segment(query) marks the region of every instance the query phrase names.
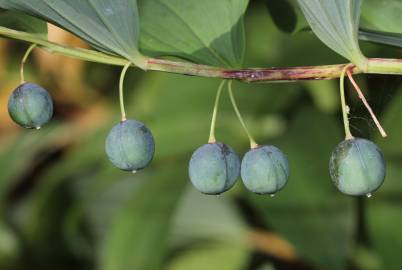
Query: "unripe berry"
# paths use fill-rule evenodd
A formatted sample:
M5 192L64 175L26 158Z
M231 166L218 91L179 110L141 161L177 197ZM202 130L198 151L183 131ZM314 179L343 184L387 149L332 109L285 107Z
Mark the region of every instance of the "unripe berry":
M38 85L31 83L23 83L15 89L9 98L8 105L8 109L10 117L18 124L23 127L28 128L34 128L38 129L45 124L52 118L53 112L53 102L51 97L47 91Z
M381 186L384 181L385 175L385 163L383 155L381 151L376 144L368 140L359 138L342 141L333 152L330 161L330 174L335 185L341 192L349 195L353 195L357 196L362 195L370 195Z
M151 161L154 155L155 147L154 139L149 129L141 122L133 120L126 120L121 122L112 129L107 137L105 146L107 155L110 161L118 168L122 170L135 172L147 166Z
M216 142L218 143L208 143L198 148L192 155L189 166L189 173L190 179L195 188L202 193L211 195L220 194L230 189L234 184L239 175L240 167L240 160L238 156L232 148L222 143Z
M287 158L279 149L274 146L259 146L259 147L249 150L244 157L241 164L241 177L246 188L251 191L258 194L274 194L282 189L286 184L290 174L288 162Z

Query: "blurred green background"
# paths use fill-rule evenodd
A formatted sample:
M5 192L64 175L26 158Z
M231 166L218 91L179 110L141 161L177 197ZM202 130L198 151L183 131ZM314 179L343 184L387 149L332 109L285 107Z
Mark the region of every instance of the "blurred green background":
M126 105L129 117L143 121L152 130L156 140L156 156L151 166L134 175L115 169L108 161L104 151L104 141L109 130L119 121L118 80L121 68L83 62L35 51L27 64L25 73L28 80L39 83L49 90L55 100L55 119L40 131L23 130L11 122L7 112L7 98L19 82L19 62L28 45L1 39L0 47L0 269L48 269L165 270L322 269L400 269L402 244L402 108L402 79L395 76L364 75L356 77L389 135L386 140L381 139L369 115L350 86L347 94L351 112L352 132L357 136L370 138L382 147L387 161L387 177L384 186L370 198L354 198L339 194L331 183L328 171L328 161L332 150L343 138L337 81L323 81L271 84L234 84L239 106L250 128L260 144L275 144L289 156L292 174L288 186L275 197L254 195L245 190L240 180L232 190L220 196L208 196L197 193L188 181L187 166L193 150L207 142L212 108L219 80L131 70L125 83ZM286 34L277 29L263 1L252 1L246 15L247 48L245 66L256 67L332 64L346 62L330 50L309 31ZM248 141L224 93L217 125L217 139L233 146L241 156L247 151ZM361 42L365 56L402 58L402 50ZM80 47L86 45L60 29L51 26L49 33L51 40Z

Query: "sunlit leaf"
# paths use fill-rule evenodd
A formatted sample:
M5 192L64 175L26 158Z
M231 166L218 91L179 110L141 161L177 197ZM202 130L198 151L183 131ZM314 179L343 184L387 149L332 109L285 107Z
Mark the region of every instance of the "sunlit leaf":
M141 48L144 53L154 55L168 55L181 57L199 63L221 66L237 66L241 65L244 52L245 44L243 20L243 16L247 7L248 0L170 0L138 0L141 19Z
M380 31L388 32L392 32L402 34L402 1L398 0L366 0L363 2L362 19L365 27Z
M237 246L218 244L207 244L182 253L178 257L173 260L167 268L167 270L203 270L207 269L212 270L241 270L246 269L248 256L247 249Z
M313 31L321 40L324 43L334 51L348 59L361 68L365 69L366 58L361 53L358 42L358 32L360 16L360 12L362 0L334 0L330 1L326 0L298 0L300 6Z
M133 193L129 202L125 204L120 214L115 218L110 230L107 234L104 246L104 251L100 260L100 268L104 270L127 269L156 270L160 270L166 250L167 235L172 214L183 190L185 176L180 169L172 165L170 169L160 170L156 173L154 178L149 179L139 188ZM159 193L158 197L152 195Z

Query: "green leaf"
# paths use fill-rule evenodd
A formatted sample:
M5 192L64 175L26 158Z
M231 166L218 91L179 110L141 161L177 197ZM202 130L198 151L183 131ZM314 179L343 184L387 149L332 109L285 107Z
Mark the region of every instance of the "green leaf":
M402 219L400 214L402 210L402 204L400 200L396 201L389 200L387 201L382 200L378 202L369 201L368 208L368 216L369 232L372 239L372 247L380 256L381 269L392 270L400 270L400 251L402 248L402 234L399 232L402 225ZM399 175L400 178L402 175Z
M342 137L335 121L330 117L324 115L317 110L303 109L298 113L286 135L271 143L283 150L288 156L291 169L291 175L287 187L273 198L248 194L250 201L256 208L267 224L296 247L296 252L301 255L303 259L318 269L329 269L333 270L344 269L351 252L353 241L352 237L354 228L353 208L350 200L337 192L330 179L328 169L328 163L331 152ZM326 136L321 136L324 129Z
M380 31L388 32L392 32L402 34L402 15L402 1L398 0L365 0L363 3L362 17L362 21L365 27Z
M270 15L277 28L282 31L286 33L294 33L302 30L308 28L308 24L303 15L298 5L296 0L284 0L280 1L272 0L266 0L267 7Z
M317 108L326 113L333 113L337 111L340 105L339 103L338 84L333 81L324 80L320 81L307 81L303 83L305 88L307 89L313 100Z
M180 206L177 208L172 228L170 242L172 246L179 248L190 244L194 241L212 241L230 245L245 246L248 244L248 238L249 228L238 211L233 202L226 196L216 197L206 196L195 190L193 186L189 186L180 202Z
M167 269L168 270L206 270L204 269L213 270L239 270L246 269L247 265L248 253L247 249L238 246L234 246L219 244L208 244L187 251L181 254L171 262Z
M104 0L72 1L31 0L30 1L20 0L0 0L0 7L7 9L20 11L44 19L57 25L71 32L85 40L97 48L104 51L120 55L142 67L142 58L138 51L139 29L139 19L136 0L116 0L112 1Z
M298 19L296 11L293 5L287 0L278 1L276 0L266 0L266 4L269 12L274 22L279 29L285 32L290 33L294 32L296 28Z
M247 8L248 0L205 0L201 1L197 0L138 0L141 19L141 37L140 46L143 52L149 55L160 56L174 56L184 58L199 63L221 66L232 67L240 66L242 62L245 46L245 42L243 20L243 16Z
M400 120L400 116L402 112L402 88L401 86L393 97L392 101L387 107L382 118L382 122L384 129L388 132L389 136L385 140L378 138L379 146L387 156L399 158L402 157L402 144L400 139L402 135L402 125L398 124Z
M376 31L368 30L362 30L360 31L359 32L359 39L376 43L393 46L397 47L402 48L402 34L393 33Z
M313 31L323 43L339 54L346 58L364 70L366 63L366 59L361 52L358 43L358 32L360 16L360 12L362 0L298 0L300 6Z
M47 39L47 24L46 22L20 12L4 10L0 9L0 26L9 28L20 31L28 32L34 34L36 34L42 38Z
M4 205L4 202L8 193L20 183L16 182L21 179L24 175L31 168L34 161L39 161L41 156L38 156L40 153L57 146L61 137L66 134L68 134L66 127L55 124L34 133L24 131L21 135L16 137L14 141L7 147L0 152L0 164L2 164L2 176L0 179L0 205Z
M156 174L133 193L131 198L114 220L110 230L107 234L104 246L104 251L101 257L100 268L104 270L127 269L156 270L160 270L166 250L167 236L171 217L182 192L184 185L185 174L175 166L171 166L171 168L164 170L160 169Z

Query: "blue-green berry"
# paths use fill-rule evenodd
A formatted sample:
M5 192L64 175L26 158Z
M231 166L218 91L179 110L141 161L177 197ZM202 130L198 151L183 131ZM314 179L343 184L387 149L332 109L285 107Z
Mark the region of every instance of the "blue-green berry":
M333 152L330 161L330 174L334 184L342 193L356 196L365 195L369 196L381 186L384 181L386 173L384 157L378 146L369 140L358 138L353 138L340 143Z
M282 189L287 184L290 173L288 161L287 157L277 148L274 146L259 146L259 147L249 150L243 158L241 165L241 178L246 188L251 191L258 194L274 194Z
M47 91L38 85L33 83L23 83L15 89L9 98L8 103L8 111L10 116L16 123L25 128L34 128L38 129L48 122L52 118L53 114L53 102L51 97Z
M239 175L240 167L240 160L238 156L232 148L222 143L216 142L218 143L208 143L198 148L192 155L189 165L189 173L190 179L195 188L202 193L206 194L215 195L220 194L230 189L235 183Z
M122 170L135 172L147 166L153 158L155 150L155 145L153 136L149 129L141 122L133 120L125 120L114 126L107 137L105 146L107 155L109 159L113 164L113 165Z

